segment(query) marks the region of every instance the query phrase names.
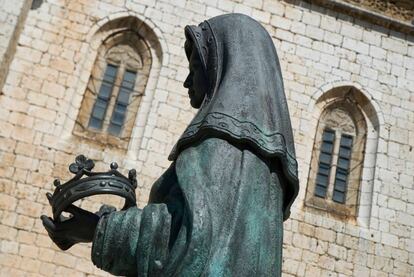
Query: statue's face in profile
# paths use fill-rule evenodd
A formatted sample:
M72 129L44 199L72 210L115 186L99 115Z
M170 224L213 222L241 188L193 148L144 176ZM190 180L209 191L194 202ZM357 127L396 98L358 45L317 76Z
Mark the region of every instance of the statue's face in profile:
M188 89L188 93L190 98L190 103L193 108L200 108L206 93L208 86L207 77L204 71L200 57L198 53L195 48L191 46L192 48L191 54L189 60L189 69L190 71L184 83L184 87Z

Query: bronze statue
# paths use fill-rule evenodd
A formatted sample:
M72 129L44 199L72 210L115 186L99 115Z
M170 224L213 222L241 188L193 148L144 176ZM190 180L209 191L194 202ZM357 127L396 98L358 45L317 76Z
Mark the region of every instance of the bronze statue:
M54 242L64 250L78 242L92 242L92 260L95 265L115 275L140 276L280 276L282 259L283 223L289 216L290 207L298 192L297 162L295 156L293 137L278 58L272 40L264 28L250 17L239 14L228 14L212 18L196 26L186 26L185 31L186 38L185 51L190 63L190 72L184 84L188 91L192 107L200 109L176 144L169 157L173 163L153 185L148 205L143 209L132 207L122 211L102 211L98 215L83 211L73 206L68 209L75 215L70 219L61 223L42 215L44 224Z

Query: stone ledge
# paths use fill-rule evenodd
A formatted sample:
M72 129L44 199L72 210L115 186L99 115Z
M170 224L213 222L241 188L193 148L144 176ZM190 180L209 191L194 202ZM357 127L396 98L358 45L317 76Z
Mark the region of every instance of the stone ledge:
M300 5L304 3L314 4L324 8L330 9L356 18L361 19L380 26L393 30L411 35L414 35L414 19L412 23L388 16L385 14L368 9L364 7L360 6L340 0L282 0L291 4Z

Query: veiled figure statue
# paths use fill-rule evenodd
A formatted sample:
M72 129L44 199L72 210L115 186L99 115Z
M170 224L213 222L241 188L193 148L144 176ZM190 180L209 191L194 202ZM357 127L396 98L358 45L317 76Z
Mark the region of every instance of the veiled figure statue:
M147 206L141 209L135 207L122 211L114 211L100 216L79 211L73 206L69 211L75 215L70 221L58 223L42 215L42 220L51 237L61 249L66 249L75 243L92 241L92 261L98 267L115 275L146 276L280 276L282 259L283 223L290 215L290 207L298 192L297 162L295 156L293 136L278 58L271 37L260 24L248 16L237 14L228 14L209 19L196 26L186 26L185 31L186 38L185 51L189 61L190 72L184 84L188 91L192 107L200 109L176 144L169 157L172 163L162 176L154 183Z

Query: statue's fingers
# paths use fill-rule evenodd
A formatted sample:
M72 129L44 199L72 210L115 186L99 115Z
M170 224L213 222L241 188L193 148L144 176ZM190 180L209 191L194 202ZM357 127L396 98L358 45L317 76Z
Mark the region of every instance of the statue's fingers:
M78 207L72 204L70 205L64 209L64 211L72 214L72 215L76 215L80 213L83 210Z
M52 204L52 194L48 192L47 191L46 196L49 202L49 204Z
M72 204L68 206L64 211L70 213L74 216L87 216L96 215L90 212L80 208Z
M49 233L52 232L52 233L56 230L56 226L51 218L46 216L47 215L43 215L39 218L41 218L43 225Z
M74 243L68 240L67 238L59 236L54 233L49 233L49 236L56 245L62 250L66 250L70 248Z
M108 214L117 210L116 209L114 206L111 205L107 205L105 204L100 207L99 211L95 212L95 214L99 216L100 217L101 217L106 214Z

